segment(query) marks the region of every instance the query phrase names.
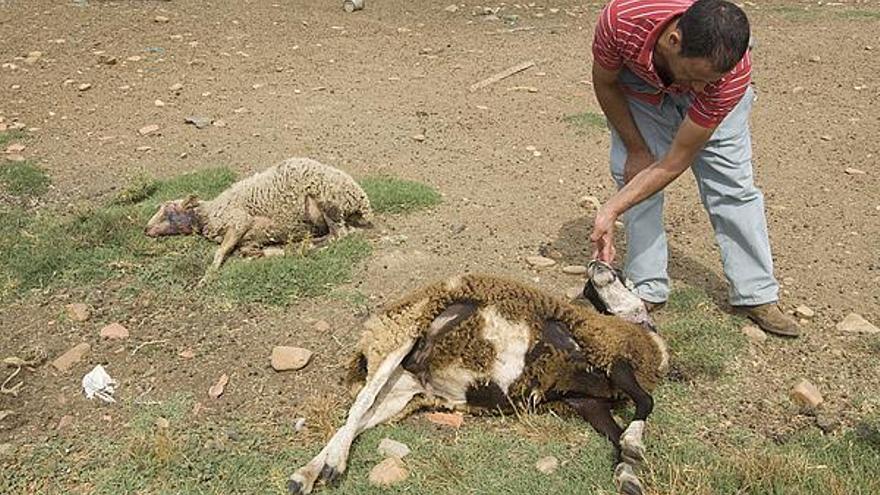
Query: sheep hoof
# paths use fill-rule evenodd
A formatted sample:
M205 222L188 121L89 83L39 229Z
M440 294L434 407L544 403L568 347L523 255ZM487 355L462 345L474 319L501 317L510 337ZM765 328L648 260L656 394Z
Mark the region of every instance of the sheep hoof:
M325 465L321 472L321 476L327 484L333 486L338 482L340 478L341 472L334 467L329 465Z
M615 482L619 493L625 495L642 495L643 492L641 484L634 472L632 466L624 462L617 465L614 475L615 477Z
M620 441L621 455L630 465L638 467L645 461L645 447L642 440L643 433L645 424L644 421L633 421L627 428L621 436Z
M305 488L302 482L295 479L295 475L291 477L288 483L288 493L291 495L305 495L309 493Z

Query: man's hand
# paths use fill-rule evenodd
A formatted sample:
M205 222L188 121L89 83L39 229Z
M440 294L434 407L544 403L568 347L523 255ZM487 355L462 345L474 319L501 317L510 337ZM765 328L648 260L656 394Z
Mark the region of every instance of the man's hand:
M594 228L590 238L595 245L592 257L609 264L613 262L616 253L613 240L615 223L617 216L603 207L597 212L594 224Z
M628 151L626 161L624 167L624 184L628 183L640 172L655 162L655 157L646 149L642 151Z

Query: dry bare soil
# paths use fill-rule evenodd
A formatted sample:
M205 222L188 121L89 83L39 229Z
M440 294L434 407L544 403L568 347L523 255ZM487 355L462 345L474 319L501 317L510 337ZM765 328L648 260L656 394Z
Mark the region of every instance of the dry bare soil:
M22 156L46 171L52 182L46 194L25 201L4 192L3 203L52 216L107 202L140 174L163 178L223 165L243 176L291 156L308 156L344 169L356 177L387 175L429 184L443 194L442 204L410 214L384 215L368 238L373 250L348 281L330 293L280 306L212 301L171 289L130 289L123 275L92 286L65 286L33 291L5 301L0 308L0 359L40 347L52 359L79 342L91 343L91 352L67 374L45 364L18 374L24 385L16 397L0 394L0 409L14 413L0 420L8 476L41 445L58 442L89 459L86 442L124 438L142 406L189 396L181 422L260 425L277 433L274 446L293 439L284 428L302 415L314 426L301 442L314 452L347 401L342 378L363 315L426 281L468 270L511 275L558 294L581 284L580 278L562 273L560 265L586 263L592 210L577 204L585 194L606 200L614 188L607 170L609 133L592 121L599 111L590 83L592 29L601 4L570 1L484 4L393 0L367 0L366 10L347 14L336 1L96 1L0 0L0 112L5 124L24 123ZM816 311L800 339L747 343L725 363L725 379L687 382L689 411L705 416L712 431L693 432L706 442L730 428L778 443L801 430L815 429L815 419L796 410L786 394L801 377L811 380L824 395L823 414L840 422L831 435L844 435L880 413L880 343L872 336L841 332L834 326L852 311L880 325L880 82L880 5L875 1L833 3L764 1L745 3L757 40L754 81L758 94L752 121L756 181L765 195L772 246L786 310L803 304ZM729 309L717 248L690 174L669 188L666 198L672 276L677 286L705 292L712 315ZM78 380L99 362L120 382L117 406L83 399ZM317 352L309 366L300 372L276 373L267 364L274 345L301 345ZM71 479L60 470L46 476L68 481L62 489L31 481L28 491L93 490L95 481ZM468 87L496 72L530 59L535 66L475 92ZM132 336L120 343L99 338L98 329L114 320L125 324ZM87 322L75 322L65 316L65 304L84 301L95 310ZM523 259L542 250L558 258L556 267L535 271ZM213 401L206 392L223 372L231 378L224 397ZM221 123L200 130L184 120L195 114ZM158 130L143 136L138 129L157 124ZM180 358L182 350L193 350L195 358Z

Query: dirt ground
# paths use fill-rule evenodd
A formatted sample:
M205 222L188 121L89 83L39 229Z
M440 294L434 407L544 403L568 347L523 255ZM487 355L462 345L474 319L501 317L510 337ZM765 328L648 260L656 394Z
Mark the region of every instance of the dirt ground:
M577 205L584 194L606 200L614 188L607 170L609 134L599 129L578 130L562 118L598 109L589 81L592 31L601 3L562 1L528 4L464 3L447 10L448 2L368 0L366 10L348 14L337 1L98 1L0 0L0 116L28 127L25 155L47 171L54 185L37 207L61 213L81 204L104 202L140 172L163 178L206 167L229 166L244 176L290 156L308 156L345 169L357 177L382 173L431 184L443 194L443 204L429 210L382 219L373 237L374 253L343 290L363 293L372 309L431 279L463 271L483 271L516 276L559 294L581 284L578 277L561 273L560 264L586 263L591 210ZM834 325L853 311L880 325L880 82L880 17L845 14L854 8L878 10L878 2L809 3L771 1L745 4L757 38L754 79L759 94L752 120L756 180L765 195L772 244L785 310L805 304L817 312L798 341L772 339L750 349L731 388L706 387L706 408L719 393L746 394L719 419L769 435L784 432L791 409L785 392L803 376L822 390L829 410L846 418L865 414L880 387L877 351L867 347L863 336L840 333ZM364 309L327 296L282 308L213 305L193 300L173 309L162 297L127 295L116 283L94 289L54 291L0 307L0 357L18 354L35 344L44 347L51 359L81 340L93 344L88 358L66 375L45 366L24 373L25 386L19 397L0 396L0 408L16 412L0 422L0 441L23 445L50 437L62 416L72 415L80 433L124 426L124 413L80 398L79 379L93 364L108 363L121 384L118 397L129 404L187 392L204 402L204 413L282 423L304 412L317 397L336 394ZM668 189L666 214L671 246L671 275L677 282L705 289L718 304L726 307L726 287L711 229L689 173ZM304 372L277 374L268 367L269 350L279 344L298 344L318 351ZM473 93L469 85L527 59L536 66ZM549 243L558 251L560 265L539 272L523 261ZM126 344L109 344L98 337L98 328L121 320L133 334ZM76 324L62 316L68 302L87 302L96 309L90 321ZM232 377L224 399L207 403L206 391L222 372ZM183 120L193 114L224 123L199 130ZM160 130L143 136L138 129L155 124ZM23 59L35 50L43 53L32 64ZM185 348L196 352L191 360L177 356Z

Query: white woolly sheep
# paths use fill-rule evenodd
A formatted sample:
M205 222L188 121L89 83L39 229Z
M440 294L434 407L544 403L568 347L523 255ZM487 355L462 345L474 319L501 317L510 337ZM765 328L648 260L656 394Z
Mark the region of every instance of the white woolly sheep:
M209 271L218 269L228 254L237 247L246 254L257 254L263 246L311 239L315 245L345 234L348 226L359 227L368 226L372 215L369 199L361 187L346 172L307 158L291 158L233 184L213 200L201 201L194 196L164 203L148 222L144 233L150 237L197 233L220 244Z
M473 412L532 410L541 404L563 401L613 443L615 451L615 479L621 491L630 495L643 493L636 473L644 459L642 436L644 423L654 407L650 393L667 370L668 356L665 342L656 332L614 316L601 315L591 309L556 298L512 280L485 275L466 275L428 286L367 320L349 380L360 388L343 427L338 430L321 452L289 478L289 491L296 494L309 494L319 477L332 483L346 468L349 451L355 437L366 429L426 406ZM636 406L635 418L624 431L611 416L612 406L629 397ZM591 266L591 280L607 278L603 265Z

